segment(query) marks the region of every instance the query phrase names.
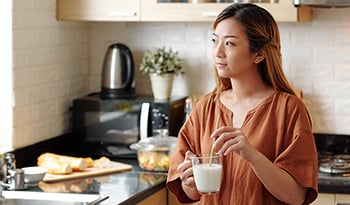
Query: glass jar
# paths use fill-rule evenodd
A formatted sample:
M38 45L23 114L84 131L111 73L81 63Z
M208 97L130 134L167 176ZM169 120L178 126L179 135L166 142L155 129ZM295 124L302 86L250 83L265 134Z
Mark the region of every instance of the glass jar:
M7 181L7 168L4 155L2 154L0 154L0 181L5 182Z
M10 170L15 170L16 168L16 162L15 155L13 153L7 152L9 153L5 153L4 158L4 160L6 164L6 169L7 177L6 181L7 183L9 182L11 177L9 173Z

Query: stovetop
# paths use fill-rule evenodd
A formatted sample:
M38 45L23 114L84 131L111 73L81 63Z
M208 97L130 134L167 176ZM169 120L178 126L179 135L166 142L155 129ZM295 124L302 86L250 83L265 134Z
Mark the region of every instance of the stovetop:
M321 173L337 175L341 176L345 176L349 175L350 171L350 155L346 154L341 154L329 155L331 154L325 155L319 154L318 160L319 162L319 170Z
M322 134L314 134L318 153L318 162L319 166L318 181L319 192L334 193L350 193L350 135Z

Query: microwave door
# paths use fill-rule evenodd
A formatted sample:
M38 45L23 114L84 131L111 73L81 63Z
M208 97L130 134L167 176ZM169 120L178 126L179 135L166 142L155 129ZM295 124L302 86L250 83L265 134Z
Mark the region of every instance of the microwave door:
M146 139L149 135L151 127L151 123L152 123L150 119L151 119L151 106L149 102L143 102L141 106L140 119L140 140Z
M87 140L93 142L99 142L105 144L123 145L127 145L139 141L138 119L139 109L127 112L123 111L101 112L90 112L86 113L87 120L86 121L87 126L86 131ZM98 120L96 120L96 115L98 116ZM88 125L87 121L91 121Z

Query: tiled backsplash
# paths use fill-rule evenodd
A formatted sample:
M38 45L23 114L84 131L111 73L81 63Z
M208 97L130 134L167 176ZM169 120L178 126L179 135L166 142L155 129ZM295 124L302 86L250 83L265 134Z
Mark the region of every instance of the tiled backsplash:
M138 65L145 50L161 46L170 46L179 51L187 70L185 76L175 78L173 94L201 94L210 91L213 87L211 47L211 23L98 23L58 22L55 18L55 0L13 0L14 21L13 25L14 59L14 129L13 144L14 148L22 147L69 132L69 109L72 99L90 92L100 91L100 76L103 58L108 45L115 42L122 42L129 46L134 55L136 74L136 93L141 94L150 94L151 90L148 77L141 75L138 69ZM308 106L313 119L315 132L346 134L350 134L350 59L348 55L350 51L350 8L324 9L316 8L314 12L314 21L304 23L279 23L282 41L282 51L284 68L288 78L295 87L303 91L305 102Z

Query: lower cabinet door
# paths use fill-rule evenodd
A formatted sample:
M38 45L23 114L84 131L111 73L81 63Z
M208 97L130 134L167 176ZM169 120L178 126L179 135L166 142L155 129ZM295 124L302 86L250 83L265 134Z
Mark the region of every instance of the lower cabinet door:
M168 189L164 188L162 189L138 203L136 204L139 205L166 205L167 203L167 190Z
M350 194L335 194L335 201L336 203L334 204L345 205L350 205Z
M176 197L172 192L168 190L168 205L181 205L183 204L179 203ZM198 203L193 203L191 204L186 204L189 205L198 205Z
M335 203L335 194L331 193L319 193L317 199L312 203L310 204L313 205L334 205Z

